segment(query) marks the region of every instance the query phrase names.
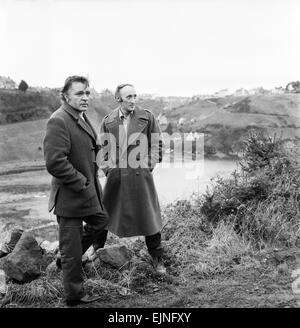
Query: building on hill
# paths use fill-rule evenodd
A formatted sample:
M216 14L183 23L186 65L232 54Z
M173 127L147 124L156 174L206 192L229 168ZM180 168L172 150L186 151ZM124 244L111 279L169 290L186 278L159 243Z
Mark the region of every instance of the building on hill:
M276 87L272 89L271 88L271 93L274 94L283 94L285 93L285 89L282 87Z
M219 91L214 93L214 97L223 97L227 96L232 95L232 91L231 93L228 89L223 89Z
M139 94L138 98L141 100L144 100L151 99L153 100L160 97L156 94L144 93L143 94Z
M195 95L191 98L190 102L192 102L200 100L210 98L214 96L211 94L198 94L200 95Z
M9 77L0 76L0 88L5 89L17 89L18 87L16 83L17 82L15 82Z
M270 92L262 87L258 87L256 88L250 89L249 92L250 95L265 94L269 93Z
M241 89L237 89L234 94L236 96L247 96L249 95L249 91L248 90L244 88L239 88Z

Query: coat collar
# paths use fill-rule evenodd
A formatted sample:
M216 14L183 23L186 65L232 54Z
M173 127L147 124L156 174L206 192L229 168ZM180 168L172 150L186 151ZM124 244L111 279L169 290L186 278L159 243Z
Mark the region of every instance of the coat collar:
M80 115L80 111L77 110L65 102L64 102L62 106L62 109L72 116L77 122L78 125L95 140L97 140L97 135L90 122L85 114L85 112L83 115L86 122L85 122L81 119L80 118L79 113Z
M114 109L108 117L106 121L106 123L113 123L111 122L118 123L119 121L119 111L121 106L119 106L115 109ZM132 114L131 118L140 119L148 119L146 112L142 109L137 106L136 106L134 111Z
M146 111L138 107L137 106L132 114L128 128L127 136L127 140L130 140L130 144L124 149L123 148L121 154L123 154L129 146L135 143L141 133L149 122L149 119L147 115ZM113 134L119 143L119 125L123 124L119 116L119 112L120 106L113 110L110 115L106 118L105 122L107 129L108 127L109 132Z
M64 110L70 114L74 119L78 120L79 118L80 111L77 110L68 104L69 103L64 102L62 105L63 110Z

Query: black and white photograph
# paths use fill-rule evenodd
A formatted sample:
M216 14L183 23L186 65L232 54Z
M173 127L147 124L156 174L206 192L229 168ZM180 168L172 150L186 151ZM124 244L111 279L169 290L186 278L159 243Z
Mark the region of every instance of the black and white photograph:
M0 0L0 316L2 309L110 309L99 317L106 326L160 326L165 324L189 326L201 317L194 310L224 308L300 308L300 296L300 0Z

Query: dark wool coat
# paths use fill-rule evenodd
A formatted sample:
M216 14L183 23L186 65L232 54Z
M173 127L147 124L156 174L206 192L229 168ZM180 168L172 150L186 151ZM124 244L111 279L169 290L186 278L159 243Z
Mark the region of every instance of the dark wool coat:
M55 207L54 214L65 217L80 217L94 214L104 210L101 202L102 194L102 190L98 178L98 167L96 161L97 152L99 147L97 144L97 135L85 114L84 115L86 122L79 117L79 112L65 102L61 107L52 114L47 124L46 135L44 139L44 154L47 170L54 177L52 178L49 205L49 212Z
M121 237L140 236L152 235L160 231L162 227L161 212L153 178L152 171L156 163L161 161L162 157L162 145L160 126L150 111L136 107L132 115L128 128L127 136L128 146L124 143L125 135L120 136L123 127L122 122L119 116L119 107L104 118L101 124L101 146L102 144L100 165L107 177L106 184L103 191L103 203L109 215L109 219L108 230ZM144 163L149 164L149 167L144 167L131 168L128 162L128 154L141 144L140 135L147 137L147 144L142 147L142 151L137 156L138 160L142 159ZM153 138L151 143L151 133L155 133L157 137ZM120 164L127 162L126 168ZM117 153L111 152L112 149L116 149ZM109 136L103 137L104 132ZM151 150L157 150L151 154ZM109 161L104 164L104 160Z

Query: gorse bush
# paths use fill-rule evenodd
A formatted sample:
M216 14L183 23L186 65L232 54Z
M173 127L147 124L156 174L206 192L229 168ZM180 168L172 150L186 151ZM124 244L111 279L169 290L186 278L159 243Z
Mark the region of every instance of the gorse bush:
M244 147L243 158L239 164L239 170L232 173L230 178L219 178L215 179L212 189L207 191L199 201L199 211L215 226L223 221L233 223L235 230L244 237L252 241L255 246L264 247L266 244L292 246L296 245L300 239L300 216L299 212L300 186L299 159L296 144L292 150L287 148L285 143L279 138L271 138L260 133L252 131L244 141Z

